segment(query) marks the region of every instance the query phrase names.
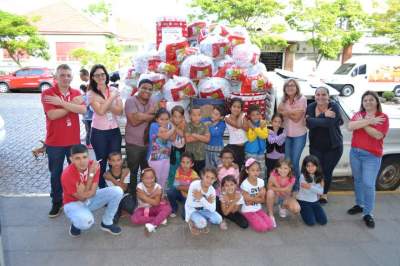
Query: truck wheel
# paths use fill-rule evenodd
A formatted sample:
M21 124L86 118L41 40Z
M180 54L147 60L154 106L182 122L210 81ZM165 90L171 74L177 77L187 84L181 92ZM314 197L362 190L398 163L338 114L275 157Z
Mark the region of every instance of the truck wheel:
M1 82L0 85L0 93L5 93L9 92L9 87L7 83Z
M393 91L396 97L400 97L400 86L396 86Z
M388 190L394 190L398 188L400 184L400 158L391 156L392 157L388 157L384 158L377 178L376 185L377 190L387 191Z
M341 90L341 95L346 97L351 96L354 92L354 87L350 85L345 85Z

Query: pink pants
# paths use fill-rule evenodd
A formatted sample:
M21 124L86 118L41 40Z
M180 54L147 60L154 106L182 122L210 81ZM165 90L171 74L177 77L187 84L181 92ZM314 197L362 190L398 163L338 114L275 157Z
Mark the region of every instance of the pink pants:
M163 189L166 189L166 183L168 178L170 165L170 160L168 159L164 159L162 160L158 160L152 161L154 160L149 160L148 163L151 168L153 168L156 173L157 179L157 183L160 184Z
M133 224L141 225L143 224L150 223L156 226L159 226L164 220L168 218L172 211L170 206L168 202L163 202L156 206L150 207L149 211L148 216L145 216L145 208L137 208L134 212L131 217L131 220Z
M273 229L273 225L272 221L268 215L262 210L260 210L256 212L247 212L241 213L244 215L248 222L251 228L257 232L263 232L268 231Z

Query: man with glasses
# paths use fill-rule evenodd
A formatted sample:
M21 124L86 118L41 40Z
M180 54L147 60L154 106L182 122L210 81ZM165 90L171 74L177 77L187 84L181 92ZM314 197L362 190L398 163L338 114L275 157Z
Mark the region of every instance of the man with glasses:
M148 126L149 122L153 120L157 106L154 102L150 100L153 89L153 81L146 79L142 79L138 85L138 93L128 98L125 104L125 112L127 119L125 134L127 161L130 172L130 190L133 196L136 197L136 192L138 168L144 169L148 167L146 155L147 155L147 146L145 143L145 131Z

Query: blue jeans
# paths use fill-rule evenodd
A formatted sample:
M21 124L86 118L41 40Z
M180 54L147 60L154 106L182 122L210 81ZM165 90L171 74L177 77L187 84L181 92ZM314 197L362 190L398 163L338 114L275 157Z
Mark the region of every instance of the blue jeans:
M103 216L102 221L104 225L109 225L113 224L113 219L118 209L121 200L123 195L123 192L121 188L117 186L107 187L102 189L98 189L93 197L88 199L84 202L80 201L71 202L64 205L64 212L68 219L70 219L73 225L77 228L83 230L87 230L92 226L94 222L94 218L92 212L107 205Z
M177 188L173 186L167 192L167 196L172 209L172 213L177 213L179 206L178 207L178 202L182 202L183 204L184 205L186 201L186 197L183 196L181 192L182 191L177 190ZM185 214L185 210L183 207L182 213L182 217L184 220Z
M369 214L371 215L374 209L375 205L375 188L376 180L381 164L381 158L365 150L357 148L351 148L350 153L350 161L352 172L354 179L354 186L355 190L356 204L363 207L363 214L365 215Z
M100 170L99 188L103 188L107 186L106 185L103 175L106 171L108 155L112 152L121 152L121 147L122 137L119 128L112 129L108 130L100 130L92 127L91 138L91 143L93 147L96 156L96 160L103 159L100 163L101 171Z
M317 223L321 225L323 225L327 224L327 218L325 213L323 209L318 201L314 202L310 202L298 200L301 209L300 213L303 220L306 225L312 226L316 224Z
M199 210L192 213L190 219L194 224L195 224L196 228L201 229L205 228L207 225L207 221L208 221L213 224L220 224L222 221L222 216L217 212L216 211L212 212L206 209L202 209L204 210Z
M303 135L298 137L287 137L285 141L285 158L290 160L292 162L295 175L296 179L296 181L293 187L293 191L298 191L299 189L300 168L299 163L302 152L305 146L307 135L307 133Z
M50 173L51 190L50 195L52 199L53 204L62 204L62 192L61 177L63 169L65 158L66 158L68 163L70 163L69 156L70 158L70 150L71 146L60 147L54 146L46 146L46 152L48 156L48 165Z

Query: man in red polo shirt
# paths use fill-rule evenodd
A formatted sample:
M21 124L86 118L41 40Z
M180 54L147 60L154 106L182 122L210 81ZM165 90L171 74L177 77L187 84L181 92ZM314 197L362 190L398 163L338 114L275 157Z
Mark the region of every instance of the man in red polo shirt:
M79 90L71 89L72 73L71 69L67 64L62 64L57 67L56 74L56 78L57 84L53 87L43 91L41 99L46 117L46 138L45 143L48 156L48 165L51 177L51 191L50 195L52 199L52 207L48 215L51 218L57 217L60 214L62 206L62 188L60 179L65 159L69 160L71 146L80 143L80 135L79 114L83 114L87 111Z
M119 186L115 186L97 189L99 180L100 171L99 163L96 161L89 160L88 150L86 146L82 144L72 146L70 159L72 163L63 171L61 179L63 193L64 213L71 222L69 233L71 236L76 237L80 235L82 230L87 230L93 225L94 221L92 211L107 206L104 213L100 227L102 230L118 236L121 232L121 228L117 225L113 223L113 219L117 211L124 192Z

